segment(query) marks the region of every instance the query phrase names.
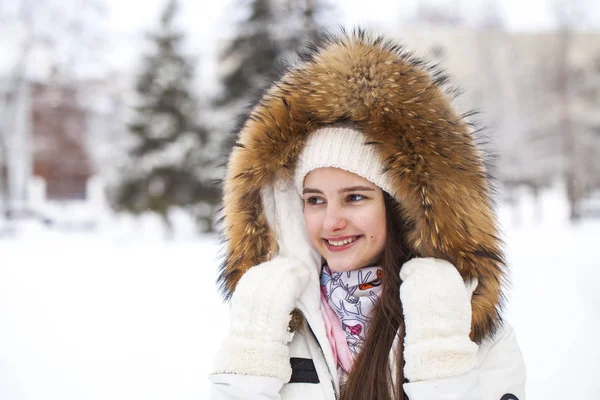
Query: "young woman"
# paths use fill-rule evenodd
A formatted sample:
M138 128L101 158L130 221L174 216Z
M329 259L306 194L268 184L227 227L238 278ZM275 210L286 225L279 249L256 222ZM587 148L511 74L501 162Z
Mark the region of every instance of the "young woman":
M331 38L307 56L268 91L247 119L229 162L224 195L226 258L221 271L222 288L231 302L231 325L216 358L212 380L212 399L301 399L524 400L525 367L513 330L501 317L506 270L490 193L489 176L469 123L451 107L452 91L446 87L446 76L391 43L358 32Z

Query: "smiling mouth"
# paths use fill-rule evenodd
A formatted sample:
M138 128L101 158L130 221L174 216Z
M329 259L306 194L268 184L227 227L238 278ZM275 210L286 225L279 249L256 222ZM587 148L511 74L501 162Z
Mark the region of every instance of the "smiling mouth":
M341 240L335 240L323 239L324 242L327 248L331 251L341 251L346 249L352 246L361 236L356 236L348 238Z

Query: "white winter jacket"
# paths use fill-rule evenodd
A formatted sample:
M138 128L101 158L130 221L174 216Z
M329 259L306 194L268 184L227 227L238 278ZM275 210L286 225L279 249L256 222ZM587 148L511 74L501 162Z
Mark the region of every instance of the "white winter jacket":
M310 298L312 292L306 291L298 303L306 322L301 330L295 333L294 338L289 345L292 376L291 382L283 382L277 378L231 374L218 374L209 376L211 383L211 400L232 400L236 399L253 400L337 400L339 392L339 384L332 351L325 333L325 329L319 308L319 298ZM408 383L404 383L404 390L411 400L524 400L526 374L524 361L512 327L506 322L493 338L485 340L479 347L478 356L478 369L466 375L454 378Z

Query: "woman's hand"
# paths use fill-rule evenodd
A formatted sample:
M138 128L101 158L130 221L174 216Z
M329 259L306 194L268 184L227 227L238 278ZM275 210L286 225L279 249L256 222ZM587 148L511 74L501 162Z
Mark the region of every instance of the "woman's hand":
M287 257L275 257L274 259L254 267L247 271L240 280L231 300L231 320L230 331L232 335L259 338L264 341L270 341L288 343L291 339L288 326L295 303L307 285L310 274L307 266L299 260Z
M405 364L405 377L411 381L430 380L463 375L476 368L478 346L469 337L471 326L471 296L477 285L476 279L465 286L462 277L452 264L444 260L432 258L415 258L404 264L400 272L402 283L400 287L400 296L403 306L405 322L405 348L404 352Z
M230 325L229 334L218 353L214 369L214 373L233 373L249 375L278 377L287 383L291 375L291 370L287 345L292 338L288 326L295 303L307 285L310 274L308 267L302 262L294 258L278 256L269 261L251 268L241 278L231 299Z

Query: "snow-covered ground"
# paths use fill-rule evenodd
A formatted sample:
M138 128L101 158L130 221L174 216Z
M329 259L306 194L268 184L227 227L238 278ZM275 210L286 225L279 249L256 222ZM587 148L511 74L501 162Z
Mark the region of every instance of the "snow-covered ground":
M227 328L227 308L221 302L215 288L218 244L215 236L195 238L189 225L181 224L174 240L165 241L156 220L149 218L139 220L101 218L103 222L92 231L56 231L34 224L19 225L16 236L0 239L0 396L1 400L162 399L204 399L208 397L208 374L218 342ZM587 221L575 227L565 223L566 209L561 198L553 192L544 195L536 208L528 196L523 196L516 215L510 208L501 208L500 215L507 244L507 252L513 275L507 317L515 327L528 367L528 399L600 399L600 374L596 365L600 357L600 347L594 339L600 337L600 292L596 287L600 281L600 257L595 247L600 243L600 221ZM535 209L541 210L542 221L536 221Z
M524 199L519 208L523 224L516 226L512 223L514 216L505 209L500 214L504 227L508 258L512 271L512 289L509 293L508 320L514 325L526 361L528 372L527 394L529 399L600 399L600 370L597 365L600 355L600 291L597 287L600 281L600 220L585 221L573 227L566 222L568 212L565 203L554 193L546 193L542 198L537 211L530 199ZM543 222L535 220L543 216Z

